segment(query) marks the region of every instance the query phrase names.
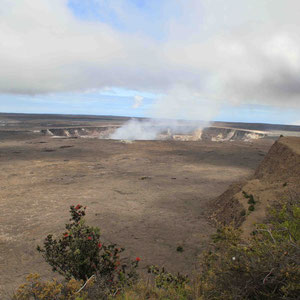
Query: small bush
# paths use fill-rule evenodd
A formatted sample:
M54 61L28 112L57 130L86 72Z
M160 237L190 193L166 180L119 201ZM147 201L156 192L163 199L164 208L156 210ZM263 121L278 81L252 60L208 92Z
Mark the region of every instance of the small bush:
M38 300L51 300L55 299L66 300L72 300L77 299L83 300L87 299L87 293L83 291L78 292L80 289L83 283L82 281L77 281L74 279L64 283L61 283L54 279L50 281L42 281L39 274L29 274L26 279L26 283L21 285L17 290L13 298L15 300L29 300L33 299Z
M251 193L249 196L248 204L254 204L252 205L256 204L256 200L255 202L254 197Z
M254 200L254 196L252 194L248 194L244 191L242 191L242 193L244 197L244 198L249 199L248 202L248 204L254 204L257 202Z
M180 274L175 275L168 272L163 268L161 269L156 266L150 266L148 269L148 273L150 274L151 280L154 276L154 282L149 282L141 281L136 285L126 290L117 297L117 299L128 300L158 299L165 300L179 300L192 299L192 291L188 283L188 277Z
M204 299L298 299L300 292L300 271L299 267L300 253L300 209L298 205L289 208L284 206L279 212L274 210L270 224L263 224L257 227L257 229L247 242L242 240L240 230L230 227L221 227L213 237L214 247L203 255L201 262L202 271L199 275L199 291L197 296Z
M154 285L151 284L144 281L141 281L136 285L129 289L125 290L125 292L120 294L114 298L110 299L125 300L150 300L148 299L155 300L190 300L197 299L193 297L193 292L191 288L187 285L183 288L175 288L170 285L166 289L162 288L158 288Z
M250 197L245 191L242 191L242 193L244 197L245 199L246 197L246 199Z
M248 208L249 211L254 211L255 209L255 207L252 203Z
M176 249L176 251L182 253L184 250L182 246L180 244Z
M150 266L148 269L148 273L154 275L155 277L155 286L158 288L162 288L167 289L171 286L175 289L181 289L185 287L188 282L189 281L187 276L179 273L175 275L166 271L165 268L160 269L158 266Z
M54 240L53 235L48 235L45 240L43 249L38 245L37 250L42 253L44 258L52 267L53 271L57 272L64 276L67 280L73 279L87 281L91 276L95 276L95 280L98 290L106 290L110 292L122 289L125 286L130 285L137 280L137 276L136 269L140 261L140 257L131 262L126 262L119 257L125 248L120 248L115 244L106 245L102 242L99 228L87 226L84 219L86 208L79 205L70 207L71 218L69 223L65 226L66 230L62 233L60 238Z

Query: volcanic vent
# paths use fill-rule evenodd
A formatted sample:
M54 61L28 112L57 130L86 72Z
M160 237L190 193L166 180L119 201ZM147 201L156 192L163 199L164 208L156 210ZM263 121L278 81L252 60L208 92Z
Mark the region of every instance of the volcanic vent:
M201 129L196 129L194 128L189 130L185 129L183 132L179 129L171 129L159 130L159 128L151 127L147 133L147 128L144 129L147 135L139 134L138 136L130 134L131 135L116 135L116 132L122 127L118 126L104 126L102 127L84 127L62 128L49 128L40 130L41 134L59 138L91 138L106 139L129 140L166 140L189 141L197 141L201 140L208 141L214 141L218 142L239 140L242 141L248 141L265 137L266 133L261 131L257 131L241 129L221 127L216 127L212 126ZM149 134L149 132L154 129L154 133Z

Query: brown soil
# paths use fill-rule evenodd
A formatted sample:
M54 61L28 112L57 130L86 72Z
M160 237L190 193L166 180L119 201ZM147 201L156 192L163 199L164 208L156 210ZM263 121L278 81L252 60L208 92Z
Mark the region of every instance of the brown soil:
M217 143L213 142L142 141L130 143L122 143L118 141L91 139L56 139L28 134L21 137L12 137L7 133L8 137L0 141L0 210L0 287L9 293L23 281L26 274L36 272L48 277L53 275L36 248L48 233L61 233L69 217L68 210L70 205L79 203L87 206L87 219L89 223L101 228L104 241L113 241L125 247L128 256L140 256L142 270L149 264L165 265L169 270L190 274L194 267L197 256L205 248L209 235L215 230L207 221L209 210L208 203L227 189L230 184L251 177L273 142L270 140L256 140L251 143L235 142ZM183 254L176 251L177 245L183 245Z
M256 224L264 221L267 211L271 204L283 202L298 199L300 194L300 187L299 183L300 175L300 138L296 137L282 137L273 145L264 159L257 169L253 177L246 181L232 186L212 203L214 207L213 219L224 224L228 224L232 222L236 225L241 227L246 238L253 230ZM249 195L252 194L256 202L254 211L249 211L249 200L245 197L243 192Z

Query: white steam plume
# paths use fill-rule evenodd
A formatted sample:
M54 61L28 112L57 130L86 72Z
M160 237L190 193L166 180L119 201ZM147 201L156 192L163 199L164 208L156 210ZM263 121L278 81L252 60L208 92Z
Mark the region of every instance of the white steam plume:
M204 128L204 124L200 122L193 122L172 120L152 119L144 120L132 119L125 124L121 127L116 130L110 137L111 139L124 140L158 140L171 139L173 135L180 134L191 134L200 128Z
M176 85L167 94L157 99L149 113L154 118L145 120L138 120L134 119L129 121L111 135L110 138L114 139L131 140L147 140L164 139L170 137L175 134L188 134L192 133L196 130L200 129L207 125L212 120L213 116L217 113L218 109L214 102L202 100L200 95L194 91L183 86Z
M157 139L159 133L161 132L162 128L157 124L151 120L141 121L134 119L132 119L120 128L115 131L110 137L111 139L124 140L153 140Z

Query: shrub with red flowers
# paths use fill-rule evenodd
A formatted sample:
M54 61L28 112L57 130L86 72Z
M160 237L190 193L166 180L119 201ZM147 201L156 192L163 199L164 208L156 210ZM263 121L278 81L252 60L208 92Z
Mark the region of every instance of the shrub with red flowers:
M46 237L43 248L38 245L37 250L42 253L45 260L51 265L53 270L61 274L68 280L72 278L85 281L94 275L95 281L101 282L101 287L109 290L110 292L114 290L119 290L123 287L132 284L137 278L136 269L140 260L138 257L132 262L125 261L119 257L125 248L120 248L115 244L110 244L106 245L102 242L99 228L86 225L84 218L86 209L80 205L70 207L70 212L71 216L70 221L65 227L66 229L57 240L51 234Z

